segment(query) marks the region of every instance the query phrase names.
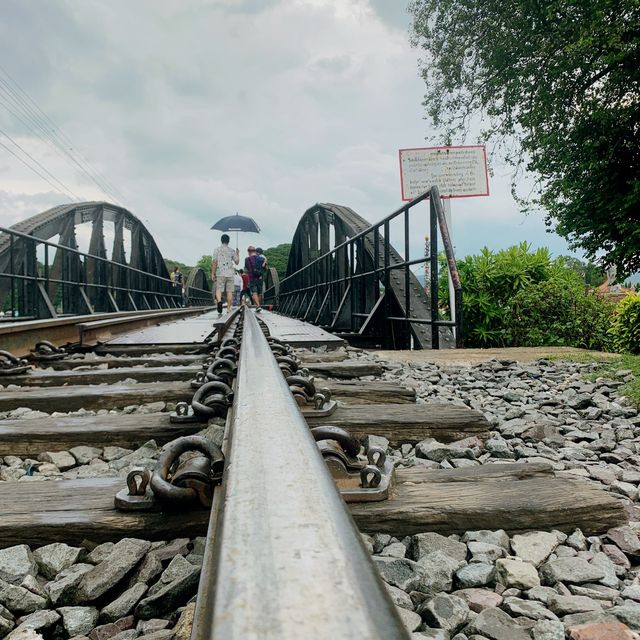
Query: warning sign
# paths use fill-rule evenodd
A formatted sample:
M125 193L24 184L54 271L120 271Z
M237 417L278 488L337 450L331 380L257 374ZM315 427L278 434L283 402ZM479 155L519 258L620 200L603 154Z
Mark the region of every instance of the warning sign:
M406 201L412 200L434 186L438 187L442 197L456 198L461 197L489 196L486 148L483 144L474 146L460 146L400 149L399 153L402 199Z

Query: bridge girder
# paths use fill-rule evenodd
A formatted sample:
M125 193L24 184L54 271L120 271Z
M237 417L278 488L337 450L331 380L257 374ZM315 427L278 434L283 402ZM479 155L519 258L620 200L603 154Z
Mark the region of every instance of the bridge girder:
M18 285L20 306L35 313L39 317L56 315L55 305L67 313L89 313L97 311L133 310L175 306L174 301L159 292L161 286L146 274L168 279L169 273L155 241L145 225L127 209L107 202L96 201L59 205L15 224L9 229L46 241L58 235L58 245L78 251L77 227L84 223L92 223L88 254L106 260L107 254L104 239L104 222L112 222L115 230L110 262L106 262L69 251L50 248L56 255L47 263L46 285L40 282L28 288L23 279ZM34 248L35 244L23 238L5 233L0 233L0 272L43 277ZM0 280L0 302L4 302L11 288L10 279L3 276ZM131 254L127 263L124 239L125 229L131 231ZM157 296L141 293L145 289L158 290ZM128 266L146 273L140 273L124 268Z
M287 296L288 280L281 282L279 293L283 303L278 308L283 312L340 331L363 335L390 331L390 325L382 319L382 303L384 298L387 315L404 315L408 298L411 317L430 318L430 302L420 282L409 269L406 275L404 269L391 270L389 276L389 291L382 295L381 290L384 286L385 244L383 235L372 231L356 240L353 250L344 247L337 249L329 259L315 261L350 239L371 227L369 222L349 207L330 203L318 203L306 210L301 218L294 234L287 267L287 277L292 276L309 264L315 263L303 272L303 282L298 282L294 287L307 289L304 294ZM414 348L429 348L431 341L431 328L425 324L410 324ZM411 341L405 324L404 336L400 327L395 329L394 342L408 345ZM404 258L388 244L388 260L390 265L402 263ZM376 272L349 282L347 277L352 259L355 265L354 274ZM330 285L324 284L329 280L339 281Z

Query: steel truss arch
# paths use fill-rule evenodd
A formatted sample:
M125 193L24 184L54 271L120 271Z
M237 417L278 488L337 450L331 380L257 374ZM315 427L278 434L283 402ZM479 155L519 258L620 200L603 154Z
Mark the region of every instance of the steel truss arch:
M91 313L95 311L116 311L174 307L178 304L165 281L169 281L169 273L156 242L146 227L136 216L126 209L108 202L94 201L57 206L15 224L5 233L0 233L0 273L7 277L0 277L0 299L5 305L9 289L13 299L15 284L8 284L18 278L19 306L40 317L57 315L56 307L64 313ZM78 250L77 226L87 222L91 223L88 253L84 254ZM114 235L111 259L107 258L104 235L104 221L114 223ZM127 261L125 247L125 230L131 233L130 257ZM43 247L45 254L44 265L37 253ZM59 235L57 244L49 241Z
M193 267L190 271L185 283L184 293L184 297L192 303L206 305L211 304L212 300L211 288L205 272L201 267ZM210 292L207 297L206 292Z
M395 331L392 341L394 345L412 346L416 348L431 348L431 327L427 324L413 323L394 329L382 316L404 316L407 309L411 318L431 318L431 305L423 286L410 269L387 269L403 262L403 258L368 221L348 207L331 203L318 203L306 210L301 218L294 234L287 267L287 278L280 283L277 309L283 313L324 326L338 332L361 336ZM450 330L440 332L444 342L450 341ZM355 241L335 250L350 239L368 230ZM385 269L388 270L389 291L383 291L386 283ZM360 278L349 278L350 273L367 275Z

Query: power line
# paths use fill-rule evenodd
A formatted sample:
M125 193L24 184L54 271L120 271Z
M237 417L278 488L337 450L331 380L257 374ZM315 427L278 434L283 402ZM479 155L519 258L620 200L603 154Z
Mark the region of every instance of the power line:
M59 156L61 151L66 158L70 160L91 180L106 194L117 200L114 195L94 178L69 152L56 136L55 131L49 131L49 127L39 114L15 91L15 89L0 76L0 92L4 92L5 99L9 99L14 107L20 111L22 115L31 121L35 127L41 130L44 135L36 131L33 132L42 140L51 146Z
M57 191L60 191L60 188L52 182L44 175L42 174L36 169L12 150L11 148L6 145L0 140L0 145L15 157L32 171L37 174L40 178L44 180ZM68 193L65 195L69 195Z
M0 134L4 135L7 139L11 141L18 149L39 167L56 182L62 187L63 191L67 193L68 195L72 195L75 199L80 200L77 195L60 180L54 175L36 159L30 154L6 132L0 128Z
M36 135L54 149L58 155L62 154L79 168L85 176L95 183L97 187L117 203L122 205L119 199L123 198L122 193L103 176L89 162L80 152L76 150L72 142L9 73L0 64L0 70L5 77L0 76L0 92L4 93L5 100L9 100L11 105L25 117L20 117L13 110L9 109L12 114L17 117ZM33 124L33 127L26 122L25 118ZM43 133L40 133L33 128L34 126Z

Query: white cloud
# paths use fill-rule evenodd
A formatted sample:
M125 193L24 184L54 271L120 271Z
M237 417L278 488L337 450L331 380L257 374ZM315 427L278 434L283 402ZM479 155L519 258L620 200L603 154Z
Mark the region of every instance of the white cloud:
M259 241L266 246L290 240L301 213L318 200L348 205L373 222L400 205L397 148L422 145L426 133L421 104L424 88L417 72L417 53L409 48L406 28L397 23L405 8L385 6L382 19L378 0L323 0L221 1L143 0L135 1L68 0L47 6L4 0L6 19L0 29L0 55L10 73L17 78L78 146L79 150L126 195L126 205L148 225L164 255L192 264L218 240L209 227L219 217L236 211L256 217L263 230ZM518 240L520 218L504 183L493 180L492 197L454 204L458 243L477 251L477 232L468 237L466 227L480 214L512 243ZM46 200L44 208L62 202L45 194L49 187L0 150L1 188L8 193L0 200L0 224L10 224ZM87 200L105 197L84 175L33 138L0 104L0 119L47 168ZM540 235L542 221L532 233Z

